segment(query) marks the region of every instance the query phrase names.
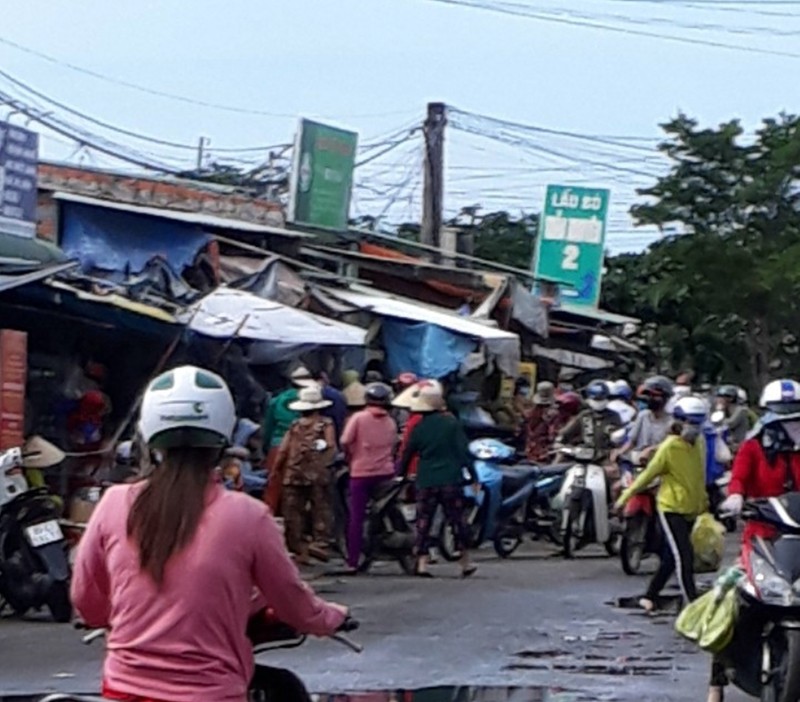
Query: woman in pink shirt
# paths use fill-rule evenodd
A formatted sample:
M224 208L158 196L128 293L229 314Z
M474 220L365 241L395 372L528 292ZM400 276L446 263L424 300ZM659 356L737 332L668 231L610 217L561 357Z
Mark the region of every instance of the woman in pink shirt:
M74 606L88 626L109 628L102 690L105 698L130 701L155 700L166 702L246 702L254 667L252 649L245 633L249 616L266 605L281 620L300 631L321 636L333 634L347 617L347 608L320 600L302 581L283 544L283 537L265 505L243 494L227 491L214 480L214 471L225 446L229 443L235 420L233 400L221 377L188 365L163 374L151 382L143 399L139 430L151 448L161 450L164 460L146 482L110 488L95 511L79 547L71 586Z
M355 574L358 570L363 542L364 521L368 503L377 486L394 476L394 453L398 438L397 426L388 409L391 398L391 389L383 383L373 383L366 386L366 408L352 415L346 425L341 438L341 444L349 463L350 474L349 489L348 560L349 573Z

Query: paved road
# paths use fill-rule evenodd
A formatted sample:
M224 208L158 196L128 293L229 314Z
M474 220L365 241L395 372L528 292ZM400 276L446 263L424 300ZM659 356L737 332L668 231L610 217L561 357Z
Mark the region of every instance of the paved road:
M264 660L291 668L300 674L312 690L323 692L358 690L415 689L437 685L527 687L533 690L514 700L583 701L647 700L654 702L704 700L709 658L675 636L668 615L651 618L637 612L617 608L609 604L620 595L636 595L643 590L644 579L624 577L617 562L592 549L571 563L552 557L553 548L531 543L508 561L498 561L490 551L477 553L481 570L467 582L456 577L456 568L448 564L433 566L438 578L430 580L403 577L395 564L381 564L371 576L347 579L317 572L315 584L326 596L351 605L363 628L354 636L367 647L359 656L329 641L313 641L301 649L268 654ZM98 689L102 646L84 647L71 627L40 621L2 620L0 626L0 696L57 690L83 692ZM726 699L736 702L746 699L734 692Z

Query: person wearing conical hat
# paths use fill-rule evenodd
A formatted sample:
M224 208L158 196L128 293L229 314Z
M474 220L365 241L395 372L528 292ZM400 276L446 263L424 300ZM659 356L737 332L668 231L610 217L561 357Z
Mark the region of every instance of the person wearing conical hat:
M54 467L63 462L66 456L64 452L56 446L39 435L35 435L28 438L25 442L22 449L22 459L27 481L31 488L46 487L43 470Z
M331 402L323 398L321 386L315 384L300 388L297 399L288 406L300 416L294 421L282 440L270 479L270 484L279 481L281 494L280 503L285 522L286 545L300 563L307 563L309 555L323 561L327 561L333 521L332 498L330 487L330 467L336 454L336 440L334 424L331 419L322 415L322 410L331 406ZM306 521L307 505L309 505L312 520L313 540L310 548L304 539Z
M290 405L297 401L299 389L316 383L306 367L301 365L294 369L289 376L290 386L272 398L265 409L264 420L262 424L263 444L263 449L266 455L264 462L264 467L268 473L272 470L281 443L290 426L300 416L297 412L291 409ZM264 499L275 515L278 516L280 507L279 488L273 481L272 487L268 484L264 494Z

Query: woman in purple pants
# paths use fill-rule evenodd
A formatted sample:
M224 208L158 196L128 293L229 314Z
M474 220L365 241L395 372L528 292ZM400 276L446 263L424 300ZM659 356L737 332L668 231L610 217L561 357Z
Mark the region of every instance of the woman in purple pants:
M394 453L398 438L397 425L389 413L389 405L391 398L391 388L381 383L370 383L365 390L367 407L349 417L341 438L341 446L349 462L350 474L349 492L348 555L348 572L355 575L358 571L363 541L364 520L368 503L376 488L394 475Z

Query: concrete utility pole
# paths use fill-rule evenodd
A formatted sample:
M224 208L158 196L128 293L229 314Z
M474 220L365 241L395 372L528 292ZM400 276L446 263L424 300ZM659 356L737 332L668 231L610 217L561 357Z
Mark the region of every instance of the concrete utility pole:
M199 137L197 157L197 170L198 172L202 171L204 164L204 151L207 144L207 139L203 136Z
M429 103L427 109L427 118L424 125L425 151L423 197L423 208L421 230L421 243L431 246L439 247L443 213L444 155L444 138L446 122L446 105L442 103Z

